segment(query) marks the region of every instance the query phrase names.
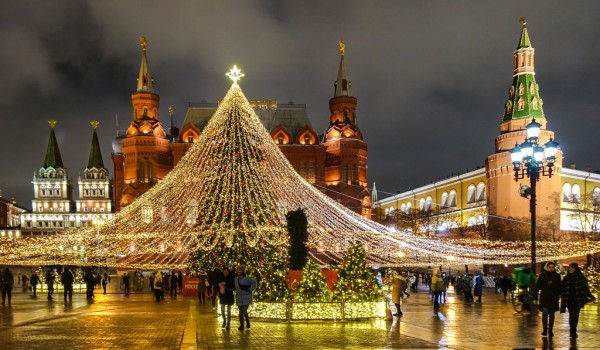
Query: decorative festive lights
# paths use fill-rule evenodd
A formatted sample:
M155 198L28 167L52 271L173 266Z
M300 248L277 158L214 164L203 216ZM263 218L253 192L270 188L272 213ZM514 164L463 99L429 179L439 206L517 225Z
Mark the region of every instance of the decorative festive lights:
M444 240L419 237L408 231L392 231L343 207L303 179L291 166L259 119L237 83L242 74L235 66L230 73L234 82L204 130L175 168L160 182L101 226L80 229L54 235L18 239L0 238L0 264L27 265L108 265L118 267L154 269L165 268L186 268L188 254L199 251L218 252L223 257L230 251L247 251L247 261L255 266L261 265L250 254L263 248L269 250L284 249L288 243L284 212L303 208L308 218L309 246L314 259L321 266L342 261L346 251L356 243L363 245L366 264L381 266L426 266L447 263L449 255L454 257L453 264L509 264L526 263L529 259L529 242L513 242L474 240ZM538 260L558 260L600 251L600 242L537 242ZM239 262L221 260L230 265Z

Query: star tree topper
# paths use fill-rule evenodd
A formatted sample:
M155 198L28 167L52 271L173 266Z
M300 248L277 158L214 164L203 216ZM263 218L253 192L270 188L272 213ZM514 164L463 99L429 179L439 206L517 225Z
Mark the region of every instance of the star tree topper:
M235 64L232 69L226 75L232 80L234 84L237 84L237 81L241 79L241 78L245 76L245 74L241 73L241 71Z

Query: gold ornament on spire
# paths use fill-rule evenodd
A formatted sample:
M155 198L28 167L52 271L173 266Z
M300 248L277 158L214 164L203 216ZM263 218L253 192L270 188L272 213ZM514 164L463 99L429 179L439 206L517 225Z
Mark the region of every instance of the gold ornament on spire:
M53 128L54 128L57 123L57 121L53 119L49 120L48 122L52 129Z
M526 24L527 24L526 20L524 16L523 16L519 18L519 22L521 22L524 29L525 27L526 29Z
M169 115L172 117L174 113L174 110L172 106L169 106L168 109Z
M91 122L90 123L93 129L96 129L98 127L99 123L97 120L94 120Z
M339 43L339 47L341 56L344 56L345 54L345 47L344 40L340 40Z
M232 69L225 75L227 76L232 80L234 84L237 84L237 81L241 79L241 78L245 76L245 74L241 73L241 71L235 64Z
M142 35L140 38L140 43L143 51L145 52L147 47L148 42L145 36L146 35Z

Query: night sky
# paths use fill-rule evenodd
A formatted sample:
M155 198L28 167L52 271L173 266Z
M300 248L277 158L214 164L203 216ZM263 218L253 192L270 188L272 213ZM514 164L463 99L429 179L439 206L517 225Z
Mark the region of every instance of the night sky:
M202 1L0 1L0 188L5 199L15 197L20 205L30 209L33 196L32 176L43 164L49 133L48 119L57 119L56 131L62 157L74 181L86 166L91 138L90 120L98 119L104 162L112 174L111 143L116 133L115 114L124 130L132 119L131 94L135 90L141 52L138 38L144 33L148 39L148 61L161 102L160 116L164 126L168 127L168 106L173 105L177 122L180 127L189 102L215 102L226 94L230 82L224 75L235 63L247 74L240 84L248 99L275 99L282 103L305 103L315 131L322 133L328 124L328 101L333 95L339 61L338 40L345 39L347 70L353 93L358 99L358 122L369 148L368 169L369 188L375 181L381 198L385 192L395 193L486 164L485 157L492 153L508 91L512 80L512 57L521 33L520 15L527 18L529 34L536 54L536 77L550 129L554 131L565 155L564 166L575 163L579 169L600 170L600 117L600 1Z

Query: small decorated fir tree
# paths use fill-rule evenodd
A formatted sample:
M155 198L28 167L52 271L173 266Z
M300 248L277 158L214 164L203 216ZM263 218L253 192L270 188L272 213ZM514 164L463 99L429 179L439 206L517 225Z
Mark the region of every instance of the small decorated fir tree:
M322 274L320 266L312 259L309 258L306 263L302 273L302 279L298 285L294 298L296 301L309 302L316 302L327 301L331 298L331 294L328 290L326 277Z
M255 294L256 301L277 302L283 302L288 300L290 296L290 291L286 280L289 267L288 256L286 250L281 248L276 248L265 255L265 258L260 260L258 266L250 271L250 275L258 281L258 285Z
M364 250L361 244L354 244L347 251L342 265L338 272L338 279L335 286L334 300L359 301L376 301L380 295L380 288L377 282L376 277L369 268L366 263L366 259Z

